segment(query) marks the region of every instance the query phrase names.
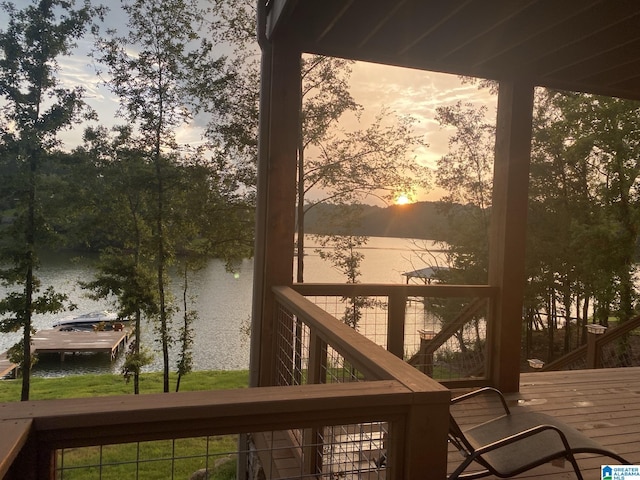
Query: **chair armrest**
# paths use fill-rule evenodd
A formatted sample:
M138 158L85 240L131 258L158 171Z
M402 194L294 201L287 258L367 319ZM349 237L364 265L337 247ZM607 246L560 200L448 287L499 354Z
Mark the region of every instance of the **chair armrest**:
M461 395L452 399L451 402L452 405L466 400L473 397L484 394L495 394L499 396L502 405L506 414L510 414L510 411L507 405L506 400L503 395L501 391L492 387L485 387L462 395Z

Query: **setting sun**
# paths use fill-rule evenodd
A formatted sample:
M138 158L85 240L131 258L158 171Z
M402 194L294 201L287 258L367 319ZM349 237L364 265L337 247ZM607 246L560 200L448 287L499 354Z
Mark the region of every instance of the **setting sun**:
M412 203L410 198L406 195L405 194L401 194L396 198L395 203L397 205L405 205L411 203Z

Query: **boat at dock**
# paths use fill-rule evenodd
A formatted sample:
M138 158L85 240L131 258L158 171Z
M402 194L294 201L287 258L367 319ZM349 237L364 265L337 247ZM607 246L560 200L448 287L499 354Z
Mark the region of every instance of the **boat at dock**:
M53 324L54 328L62 330L72 330L76 329L85 330L93 330L102 327L105 329L113 329L115 324L119 324L123 323L116 313L106 310L82 314L77 316L69 317L59 320Z

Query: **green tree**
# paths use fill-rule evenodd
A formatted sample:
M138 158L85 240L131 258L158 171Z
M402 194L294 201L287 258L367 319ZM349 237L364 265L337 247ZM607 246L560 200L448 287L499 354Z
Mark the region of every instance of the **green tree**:
M135 127L147 162L154 167L154 194L152 231L155 242L153 257L155 263L158 306L158 334L162 352L164 376L164 391L169 392L169 346L172 337L171 326L172 310L167 270L175 255L176 246L170 234L170 198L175 192L175 165L180 157L180 149L176 139L176 129L193 121L193 117L202 110L222 103L222 88L226 81L223 58L214 58L213 45L200 34L199 30L205 19L205 13L195 0L138 0L131 3L124 3L123 8L129 17L127 34L119 37L115 31L109 32L109 38L98 41L96 55L99 61L106 65L110 78L107 84L121 101L120 114Z
M449 106L438 107L436 118L442 126L453 130L449 143L449 152L438 160L435 178L436 184L448 193L443 197L441 205L450 222L449 234L446 239L448 263L454 270L453 274L464 277L455 279L456 281L470 284L486 282L488 259L488 236L492 190L494 126L487 121L487 109L483 106L477 107L467 103L458 102Z
M85 146L76 150L75 154L94 159L97 172L92 190L92 201L87 203L98 218L94 221L103 236L102 242L108 245L101 249L101 257L97 266L98 272L94 280L83 284L85 288L92 290L95 297L115 299L118 315L122 318L132 318L134 323L134 339L130 344L123 367L124 378L133 377L134 395L139 393L139 377L141 368L151 360L151 355L143 348L141 323L142 317L153 318L158 315L157 288L149 259L152 241L152 235L147 213L152 199L151 185L154 171L146 160L145 151L138 148L129 128L116 127L111 136L103 129L85 131Z
M304 282L304 217L310 206L305 203L309 190L317 181L309 178L315 167L313 159L308 159L306 154L312 146L320 146L340 117L347 111L358 112L361 108L350 95L348 82L353 61L317 55L303 56L301 64L302 87L297 151L298 175L297 204L297 235L296 239L297 263L297 282ZM337 163L335 170L339 169Z
M549 315L549 356L553 357L553 332L557 323L556 316L565 316L564 351L570 351L572 337L578 344L584 341L584 327L592 305L595 320L606 325L610 315L616 315L623 321L631 317L637 293L632 281L638 233L638 199L637 189L639 168L637 160L639 149L637 102L567 92L543 91L538 96L534 134L534 152L532 164L529 266L530 278L541 285L536 289ZM576 333L572 332L572 318L576 319ZM545 290L550 298L544 300Z
M180 351L177 366L177 378L175 391L179 392L182 377L192 371L193 364L193 360L191 348L193 344L193 330L192 326L193 322L198 316L197 311L190 309L189 306L190 302L188 293L189 277L189 266L186 260L183 264L182 275L183 280L182 295L182 307L183 311L182 316L183 323L179 331L178 339L180 347Z
M57 0L40 0L18 11L12 3L3 3L0 8L8 17L8 27L0 32L0 95L3 101L0 110L0 146L3 160L15 174L12 178L15 211L11 226L2 232L2 260L6 267L1 270L2 282L18 287L0 302L0 314L11 315L0 322L0 330L5 331L23 330L21 362L23 374L21 400L28 400L30 387L32 319L35 314L57 312L64 308L65 297L48 288L40 294L41 285L35 274L38 266L37 250L45 246L51 239L51 231L44 212L42 167L49 161L58 142L57 136L60 131L87 117L87 111L84 107L82 87L65 88L57 76L58 58L71 54L75 41L83 36L95 16L101 16L102 10L92 7L87 0L76 10L73 2Z
M304 217L309 210L322 203L348 203L376 197L388 199L400 193L411 193L427 184L427 169L415 162L414 149L424 145L422 138L414 133L412 120L407 117L399 117L386 110L381 111L369 124L348 132L337 130L337 123L347 113L352 113L357 120L363 109L351 95L349 83L353 61L316 55L304 55L301 64L302 85L297 155L298 169L296 248L298 252L296 278L298 282L304 281ZM216 25L217 38L233 46L236 56L241 59L232 83L239 96L234 94L234 108L223 123L217 123L217 135L234 132L238 143L224 144L255 153L255 144L247 141L246 132L252 132L251 138L256 138L259 76L259 52L255 37L255 3L251 0L229 0L215 3L214 11L219 21ZM250 80L236 84L242 77Z
M337 233L317 237L321 248L316 250L321 259L328 261L332 264L334 268L346 277L346 283L351 284L359 283L361 272L360 268L365 255L359 250L368 242L367 236L354 235L350 233L351 229L358 221L360 212L357 207L351 206L341 209L344 214L326 220L331 224L331 230ZM363 310L374 306L375 302L367 296L355 296L351 297L343 297L342 301L346 303L342 321L357 331L363 314Z

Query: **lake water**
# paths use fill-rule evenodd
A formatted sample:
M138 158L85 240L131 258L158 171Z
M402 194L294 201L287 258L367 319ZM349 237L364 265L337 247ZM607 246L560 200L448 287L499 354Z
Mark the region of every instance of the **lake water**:
M194 301L192 308L198 311L199 317L193 324L195 335L193 350L194 370L226 370L247 369L249 365L249 337L245 332L250 320L253 274L253 260L242 261L235 273L226 272L223 263L218 260L211 260L204 269L190 275L190 288ZM424 253L425 247L434 248L433 243L419 240L371 237L366 245L359 250L365 255L361 265L362 275L359 280L363 283L405 283L402 273L424 267L427 263L431 264L435 261ZM42 261L42 268L37 272L44 288L52 284L57 291L67 294L78 307L77 314L112 308L108 301L93 301L78 285L79 281L91 279L94 275L93 258L79 258L66 254L47 255ZM64 363L56 356L42 357L32 373L37 376L58 376L94 372L119 372L123 362L122 354L115 362L111 362L107 355L66 355ZM316 251L317 245L310 237L307 242L305 260L305 281L310 283L321 282L341 283L345 281L344 276L332 267L330 263L321 259ZM163 369L159 346L148 341L154 337L152 325L145 323L142 328L143 344L149 345L157 353L152 364L146 367L146 371L158 371ZM35 329L49 329L59 316L41 315L34 320ZM12 334L0 334L0 353L20 339L20 333ZM171 368L175 369L176 355L173 351Z

